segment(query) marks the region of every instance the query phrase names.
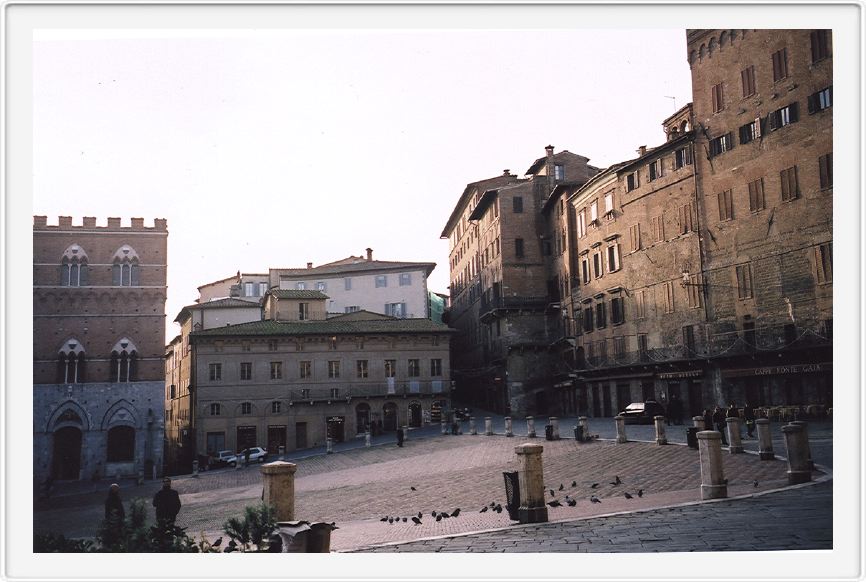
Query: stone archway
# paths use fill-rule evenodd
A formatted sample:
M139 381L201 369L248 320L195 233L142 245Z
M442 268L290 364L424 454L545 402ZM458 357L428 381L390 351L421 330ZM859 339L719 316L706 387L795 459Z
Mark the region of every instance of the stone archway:
M65 426L53 432L53 450L51 474L53 479L62 480L80 480L81 466L82 432L77 426Z

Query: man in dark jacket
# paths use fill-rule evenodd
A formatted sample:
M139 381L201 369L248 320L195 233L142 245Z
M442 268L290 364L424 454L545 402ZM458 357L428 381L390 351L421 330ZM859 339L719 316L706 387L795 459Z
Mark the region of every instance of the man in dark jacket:
M163 488L155 494L153 501L153 505L156 509L156 514L157 522L164 525L173 526L177 515L181 507L181 503L177 491L171 488L171 479L166 476L163 480Z
M716 406L713 414L712 418L717 430L721 433L721 439L723 445L727 446L728 444L726 436L726 426L725 413L720 406Z
M747 434L749 438L754 438L755 418L754 410L747 401L743 409L743 416L746 426L747 430Z

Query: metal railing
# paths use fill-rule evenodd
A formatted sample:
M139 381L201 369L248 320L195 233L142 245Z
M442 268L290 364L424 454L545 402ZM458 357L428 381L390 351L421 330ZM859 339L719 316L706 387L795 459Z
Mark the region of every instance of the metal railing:
M445 380L421 380L417 381L409 379L404 381L395 381L392 386L385 382L375 382L346 386L314 387L306 389L293 389L288 392L288 399L293 402L315 402L344 400L354 398L385 397L389 396L440 395L446 396L450 383Z

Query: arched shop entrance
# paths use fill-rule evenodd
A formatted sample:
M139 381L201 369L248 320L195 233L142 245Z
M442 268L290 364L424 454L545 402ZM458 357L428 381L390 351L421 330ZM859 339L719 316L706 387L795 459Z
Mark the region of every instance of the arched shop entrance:
M397 405L391 402L387 402L383 407L383 431L393 431L397 429Z

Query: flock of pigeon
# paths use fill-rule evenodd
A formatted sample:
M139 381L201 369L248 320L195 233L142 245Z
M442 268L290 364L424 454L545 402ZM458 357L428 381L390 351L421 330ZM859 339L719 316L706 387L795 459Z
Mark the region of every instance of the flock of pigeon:
M411 516L411 518L403 517L385 516L380 519L381 522L386 522L390 524L402 522L406 523L410 519L416 525L422 525L423 513L419 511L416 516ZM446 518L459 517L461 509L458 507L450 513L443 511L438 512L436 511L431 512L431 517L435 519L438 522ZM416 490L413 486L412 491ZM501 507L500 505L499 511L501 511Z
M557 492L552 488L548 490L553 499L546 504L551 507L560 507L564 504L560 500L555 499ZM573 507L577 505L577 500L566 493L564 500L566 505ZM616 475L613 482L608 483L615 488L623 483L620 477ZM601 503L602 501L593 492L589 498L592 503ZM626 499L633 499L634 497L630 492L624 492L623 495ZM590 489L596 490L600 485L600 483L594 483L590 485ZM641 498L644 494L644 489L638 489L636 495ZM565 491L564 484L560 484L558 491ZM571 487L577 488L577 482L572 480Z

